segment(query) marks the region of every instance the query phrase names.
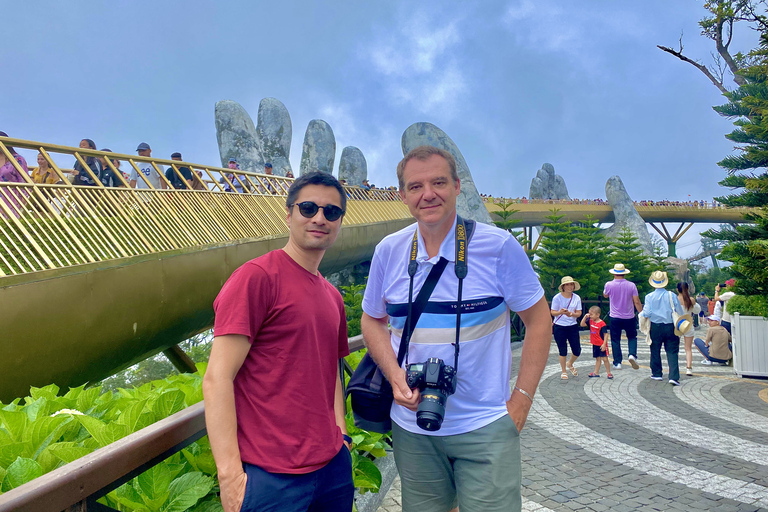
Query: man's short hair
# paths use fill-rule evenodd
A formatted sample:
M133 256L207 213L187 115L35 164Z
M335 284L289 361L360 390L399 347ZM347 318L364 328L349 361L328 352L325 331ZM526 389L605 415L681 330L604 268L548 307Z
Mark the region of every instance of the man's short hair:
M171 157L172 159L177 158L181 159L182 157L181 153L179 152L175 152L171 154Z
M320 185L334 188L339 192L342 210L346 211L346 207L347 199L343 187L335 177L327 173L319 172L311 172L300 176L294 181L289 188L286 200L286 207L290 208L290 205L294 204L299 194L301 189L308 185Z
M438 155L442 157L448 162L451 176L454 182L458 181L457 167L455 159L451 153L445 150L436 147L423 145L425 146L419 146L409 151L399 163L397 167L397 176L400 189L403 190L405 186L404 179L404 170L407 163L414 158L420 161L425 161L434 155Z

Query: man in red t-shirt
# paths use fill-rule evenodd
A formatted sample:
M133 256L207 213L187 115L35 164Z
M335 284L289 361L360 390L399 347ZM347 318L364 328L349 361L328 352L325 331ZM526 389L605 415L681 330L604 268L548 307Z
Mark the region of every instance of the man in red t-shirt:
M311 172L300 177L290 187L286 203L289 237L286 246L248 262L233 273L214 302L215 318L213 347L203 384L207 430L217 467L224 512L267 510L296 511L351 511L354 490L338 360L349 354L344 306L340 293L317 272L324 253L337 239L346 205L346 193L333 175Z

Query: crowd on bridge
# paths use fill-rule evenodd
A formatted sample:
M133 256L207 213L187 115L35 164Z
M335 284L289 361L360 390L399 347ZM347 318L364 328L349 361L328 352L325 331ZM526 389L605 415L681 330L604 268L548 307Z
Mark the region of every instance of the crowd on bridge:
M578 205L596 205L598 206L609 205L607 201L601 198L589 199L581 199L577 198L567 199L529 199L524 196L515 198L497 197L485 194L480 194L484 202L514 204L550 204L555 205L559 204ZM650 200L632 201L636 207L649 206L707 209L718 208L724 208L724 205L715 200L708 202L703 200L675 201L664 200L656 201Z

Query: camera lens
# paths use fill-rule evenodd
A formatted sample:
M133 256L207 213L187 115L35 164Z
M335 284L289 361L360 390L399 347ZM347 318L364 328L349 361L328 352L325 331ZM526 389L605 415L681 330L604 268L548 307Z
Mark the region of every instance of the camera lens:
M420 402L417 409L417 425L421 428L428 431L436 431L440 429L444 418L445 412L446 395L440 390L433 388L429 388L422 393Z

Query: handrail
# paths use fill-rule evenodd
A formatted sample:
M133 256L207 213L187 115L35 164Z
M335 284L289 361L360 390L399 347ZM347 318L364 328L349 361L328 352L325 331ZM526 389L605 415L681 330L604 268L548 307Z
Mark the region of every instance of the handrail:
M293 179L171 160L125 155L0 137L0 150L19 171L24 182L0 182L0 277L128 257L209 246L240 240L284 235L287 231L285 220L285 197ZM114 162L126 161L136 169L135 162L149 162L158 170L160 165L190 168L195 173L205 171L219 190L155 189L147 182L147 188L105 187L98 179L95 186L72 185L51 157L51 152L75 156L92 177L96 178L83 157L99 157L120 175ZM395 191L370 191L357 187L347 187L348 205L343 225L372 223L411 217ZM7 145L17 148L39 150L60 179L61 184L34 184L15 159L11 157ZM221 174L231 190L237 190L234 179L246 193L224 193L213 172Z
M44 475L19 487L0 495L0 512L58 512L71 508L75 510L90 510L96 500L181 450L193 442L206 435L204 403L200 402ZM354 352L364 348L362 334L348 339L350 352ZM101 510L112 510L101 504Z

